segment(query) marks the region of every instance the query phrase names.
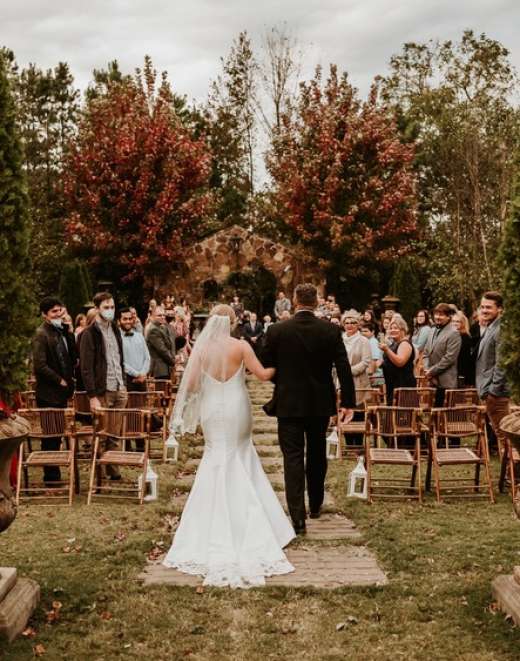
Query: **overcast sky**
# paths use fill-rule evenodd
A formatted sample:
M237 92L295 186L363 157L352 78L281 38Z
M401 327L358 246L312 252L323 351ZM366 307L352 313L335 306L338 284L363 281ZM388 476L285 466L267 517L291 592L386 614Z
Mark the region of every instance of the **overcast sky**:
M43 68L53 67L59 60L68 62L79 86L84 88L90 80L92 68L104 67L109 60L118 59L124 71L131 71L142 63L145 54L151 55L157 70L167 70L176 92L201 101L207 96L208 84L219 72L219 58L227 53L234 37L244 28L258 44L267 29L285 22L304 50L303 73L308 77L316 64L334 62L350 73L352 83L365 95L374 76L384 72L390 56L399 51L405 41L423 41L433 38L458 40L465 27L499 40L510 50L513 63L520 70L520 0L252 0L80 0L0 0L0 44L11 48L22 66L32 61Z

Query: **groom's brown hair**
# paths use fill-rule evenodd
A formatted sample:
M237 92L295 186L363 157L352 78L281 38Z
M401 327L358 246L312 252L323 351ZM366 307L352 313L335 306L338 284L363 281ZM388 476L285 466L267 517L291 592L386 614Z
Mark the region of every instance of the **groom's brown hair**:
M299 284L295 289L296 304L304 307L315 308L318 302L317 297L317 288L313 285L309 283L305 283L303 284Z

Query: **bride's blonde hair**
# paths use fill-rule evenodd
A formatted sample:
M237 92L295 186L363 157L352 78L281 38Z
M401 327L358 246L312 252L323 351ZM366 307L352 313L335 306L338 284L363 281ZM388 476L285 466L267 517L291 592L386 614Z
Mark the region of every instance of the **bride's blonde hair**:
M236 315L232 307L226 304L216 304L212 309L210 313L210 317L215 315L224 316L228 316L230 320L231 329L233 330L235 327L237 322Z

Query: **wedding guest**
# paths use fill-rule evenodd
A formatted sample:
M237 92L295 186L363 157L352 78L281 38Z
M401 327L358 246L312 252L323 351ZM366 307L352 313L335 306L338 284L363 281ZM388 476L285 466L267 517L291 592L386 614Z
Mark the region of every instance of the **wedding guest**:
M152 313L151 320L146 339L151 359L150 373L154 378L161 379L169 379L172 371L175 365L175 345L172 341L171 335L166 327L166 321L164 309L158 305Z
M86 326L86 315L82 313L81 313L76 316L74 324L74 329L75 327L74 333L76 339L84 329Z
M279 321L285 321L291 319L291 312L288 310L283 310L280 316Z
M501 318L503 311L503 300L501 294L496 291L489 291L484 293L481 300L480 309L481 322L485 324L485 331L481 339L476 362L476 385L479 396L483 401L486 408L486 414L497 437L500 451L504 448L507 439L505 434L500 428L500 421L509 413L510 401L510 391L503 368L500 365L500 338Z
M388 331L390 340L381 342L379 346L383 354L383 361L382 366L386 387L387 405L392 406L394 389L404 387L415 387L416 383L414 372L414 367L415 351L412 343L408 338L408 325L401 315L395 314L390 322Z
M237 320L241 318L244 312L244 307L238 295L234 295L232 303L231 301L230 307L234 310Z
M43 322L36 332L32 342L32 349L33 367L36 380L35 392L36 396L36 404L38 408L66 408L68 399L74 391L74 381L73 377L77 356L74 336L62 322L63 306L60 300L55 297L49 296L42 299L39 306ZM43 479L48 487L59 486L61 475L59 466L45 466ZM56 451L60 449L61 437L42 438L41 445L42 451Z
M435 407L443 407L445 390L457 388L458 384L457 362L461 344L461 336L452 326L451 321L453 314L452 308L447 303L440 303L433 309L435 326L429 337L424 350L424 362L426 369L425 376L429 379L431 384L436 387Z
M139 318L135 307L129 307L129 309L132 314L133 322L133 326L134 330L142 334L143 334L143 325L140 319Z
M375 335L375 325L371 322L365 322L362 323L360 330L363 336L369 340L372 358L371 368L369 370L370 382L371 386L378 386L384 384L384 377L382 368L383 358L383 353L379 347L379 343Z
M126 384L128 391L139 392L147 392L146 379L150 369L150 356L146 341L141 333L135 330L134 323L134 317L130 308L122 308L119 312L119 323L122 333L122 342Z
M268 314L263 317L264 324L263 329L265 334L270 325L272 325L272 319L270 315Z
M256 313L252 312L250 315L249 322L245 324L243 331L244 333L244 339L249 342L257 355L261 347L264 334L263 325L258 321Z
M473 341L469 331L469 322L466 316L460 311L453 315L452 320L453 326L461 336L461 346L457 362L457 366L459 386L464 387L474 386L475 380L475 359L472 351Z
M353 378L356 391L356 408L362 407L367 395L360 390L370 388L370 370L372 363L372 355L369 340L360 333L360 314L355 310L352 309L344 313L342 321L344 330L342 337L346 350ZM362 435L357 436L351 434L348 439L352 445L362 444ZM355 410L353 420L358 420L363 419L363 411Z
M274 312L276 320L282 320L282 313L289 312L289 316L290 318L291 304L290 299L288 299L283 291L280 291L274 307Z
M93 299L96 312L95 321L81 333L80 350L80 363L81 373L85 389L90 399L90 405L93 412L99 408L125 408L128 397L124 377L125 373L121 332L115 321L115 304L111 292L98 292ZM111 480L121 480L118 466L106 465L106 472ZM118 449L118 442L112 438L107 438L104 443L105 450Z
M431 332L431 328L428 310L420 309L417 313L414 320L414 330L412 336L412 343L417 351L421 354L423 352Z

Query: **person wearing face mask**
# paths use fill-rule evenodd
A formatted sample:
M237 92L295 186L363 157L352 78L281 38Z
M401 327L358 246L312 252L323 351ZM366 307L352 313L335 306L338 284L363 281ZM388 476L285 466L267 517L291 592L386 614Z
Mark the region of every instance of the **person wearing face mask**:
M73 376L77 355L74 337L67 327L62 324L63 305L57 297L47 296L40 303L40 310L43 320L32 341L32 349L33 367L36 380L36 403L38 408L66 408L68 399L74 391L74 381ZM61 479L59 466L45 466L44 471L44 481L48 487L58 486ZM60 449L61 438L42 439L41 447L43 451L55 451Z
M96 311L96 317L93 323L84 330L81 336L80 353L80 368L85 389L89 397L92 412L99 408L125 408L128 396L125 384L125 376L122 338L120 330L114 319L115 315L115 306L113 297L110 292L99 292L93 299ZM118 468L109 464L106 468L107 475L114 481L121 478ZM118 445L114 439L106 439L105 444L105 450L117 449Z

